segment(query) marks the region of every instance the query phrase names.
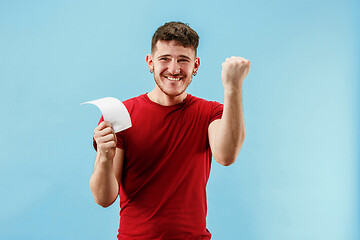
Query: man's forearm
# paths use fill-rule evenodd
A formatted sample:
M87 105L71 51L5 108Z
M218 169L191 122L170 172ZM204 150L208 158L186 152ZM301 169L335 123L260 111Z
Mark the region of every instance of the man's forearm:
M241 149L245 136L245 129L243 112L242 99L242 94L241 88L233 91L229 91L225 90L224 99L224 108L222 117L219 123L216 134L216 146L218 155L221 156L220 161L225 165L229 165L233 163L236 159Z
M107 207L111 205L116 199L119 191L119 185L116 179L113 169L113 165L112 161L102 161L99 153L98 152L95 164L94 171L90 179L89 185L93 195L96 202L103 207Z

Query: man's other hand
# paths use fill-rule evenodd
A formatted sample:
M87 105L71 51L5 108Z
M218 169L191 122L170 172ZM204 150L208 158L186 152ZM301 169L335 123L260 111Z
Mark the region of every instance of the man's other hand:
M109 122L103 121L95 128L94 133L94 138L97 144L97 151L99 152L100 156L100 161L112 161L115 155L117 139L111 124Z

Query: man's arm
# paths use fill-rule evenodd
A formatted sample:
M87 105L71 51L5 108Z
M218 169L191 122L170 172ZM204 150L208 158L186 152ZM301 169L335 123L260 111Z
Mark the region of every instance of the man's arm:
M111 205L116 199L118 195L121 178L122 168L123 168L124 152L121 148L116 148L116 137L113 131L112 127L110 123L104 121L99 124L95 129L94 134L95 141L97 142L97 155L94 167L94 171L90 179L89 185L93 195L96 203L103 207L107 207Z
M241 149L245 136L245 129L242 104L242 85L243 81L249 72L250 66L250 62L244 58L238 57L227 58L222 65L222 80L224 88L224 108L222 118L211 123L208 130L210 146L215 160L222 165L227 166L234 163Z

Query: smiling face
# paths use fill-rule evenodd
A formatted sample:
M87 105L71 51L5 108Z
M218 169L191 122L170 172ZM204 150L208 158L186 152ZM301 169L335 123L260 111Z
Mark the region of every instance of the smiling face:
M198 70L201 61L195 55L195 50L190 47L183 47L173 40L174 41L158 41L156 44L156 50L151 55L147 55L146 61L150 70L154 72L154 77L156 84L156 86L153 92L156 93L157 97L177 98L182 99L186 95L185 91L191 82L192 80L192 74Z

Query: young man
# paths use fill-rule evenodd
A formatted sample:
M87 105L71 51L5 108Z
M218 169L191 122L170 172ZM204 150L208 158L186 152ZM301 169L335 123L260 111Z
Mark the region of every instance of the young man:
M240 57L227 58L222 65L222 81L224 88L224 105L204 100L188 94L186 90L199 69L200 61L196 54L199 38L196 32L187 25L179 22L170 22L158 28L153 37L151 55L147 55L146 62L155 80L155 88L149 93L124 101L132 120L132 127L114 135L111 124L101 119L94 132L94 143L97 153L93 174L90 180L90 187L96 202L103 207L110 206L120 195L120 223L118 239L210 239L211 235L206 226L207 205L206 200L206 186L209 176L212 155L218 163L227 166L234 163L239 153L245 137L245 131L242 104L242 84L249 71L250 61Z

